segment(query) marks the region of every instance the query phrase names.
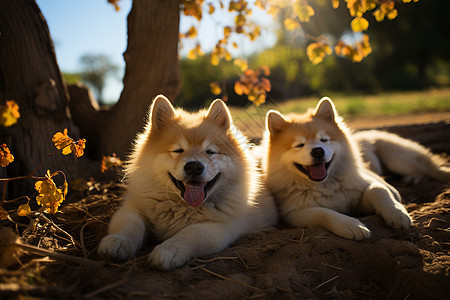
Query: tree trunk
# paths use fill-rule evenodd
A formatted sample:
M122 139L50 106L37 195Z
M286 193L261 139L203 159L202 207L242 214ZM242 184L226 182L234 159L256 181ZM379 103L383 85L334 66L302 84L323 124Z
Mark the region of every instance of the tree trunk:
M6 168L0 168L0 177L14 177L31 173L47 155L56 149L51 141L53 134L67 128L74 138L78 136L67 112L68 97L56 59L53 46L46 23L37 5L34 0L0 0L0 106L8 100L13 100L18 103L21 116L16 124L7 128L0 126L0 143L6 143L15 157L14 162ZM42 176L47 168L52 171L61 170L66 171L76 169L73 159L60 155L55 155L45 163L36 175ZM30 183L19 182L8 186L13 193L17 192L23 195L30 190Z
M92 106L92 99L84 88L79 86L68 88L71 96L71 112L75 122L80 128L82 136L87 137L88 153L91 157L98 158L102 155L110 155L115 152L120 158L129 152L132 140L142 128L149 107L153 98L161 93L172 100L178 95L181 79L178 61L178 45L180 9L180 0L134 0L131 11L128 17L128 45L124 57L126 64L124 80L124 87L119 100L110 110L99 110Z

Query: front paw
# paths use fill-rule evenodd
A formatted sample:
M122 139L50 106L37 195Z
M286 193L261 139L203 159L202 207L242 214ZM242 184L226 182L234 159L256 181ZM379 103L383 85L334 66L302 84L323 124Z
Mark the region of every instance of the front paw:
M150 264L158 268L167 270L181 266L191 259L193 256L193 252L191 248L187 245L180 243L174 242L169 239L161 244L157 245L149 255L148 260Z
M389 209L382 212L381 215L387 224L392 227L398 229L402 228L404 230L409 229L412 223L412 220L404 206L400 204L398 204L394 207Z
M371 233L369 229L363 223L358 220L354 218L346 217L346 218L337 222L333 224L331 229L330 227L330 231L341 237L348 239L358 240L359 241L370 237Z
M106 255L113 258L122 259L127 259L136 255L137 249L137 245L134 245L131 241L127 239L123 236L119 234L111 234L104 237L101 241L98 248L98 253Z

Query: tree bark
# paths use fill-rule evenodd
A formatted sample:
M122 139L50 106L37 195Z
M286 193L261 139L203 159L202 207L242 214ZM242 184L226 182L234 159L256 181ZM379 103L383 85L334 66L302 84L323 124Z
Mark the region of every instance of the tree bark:
M0 177L12 177L30 174L47 155L56 149L51 141L53 134L67 127L72 137L77 138L78 134L71 122L68 112L68 98L61 74L57 64L53 46L46 22L34 0L0 0L0 106L8 100L13 100L18 103L21 116L16 124L7 128L0 126L0 143L6 143L15 157L14 162L6 168L0 168ZM56 155L45 163L36 175L42 176L48 168L52 171L61 170L67 172L76 168L72 159ZM8 186L10 190L24 193L30 189L30 184L19 182Z
M157 95L162 93L172 100L176 97L179 91L181 79L178 60L178 47L180 8L180 0L134 0L131 11L128 17L128 45L124 56L126 67L124 79L124 87L119 100L110 110L99 110L92 106L92 99L81 86L69 88L71 99L70 109L75 122L81 130L81 135L85 136L89 145L88 153L91 157L98 158L102 155L110 155L115 152L120 158L128 153L133 139L141 129L146 118L147 112L153 98Z

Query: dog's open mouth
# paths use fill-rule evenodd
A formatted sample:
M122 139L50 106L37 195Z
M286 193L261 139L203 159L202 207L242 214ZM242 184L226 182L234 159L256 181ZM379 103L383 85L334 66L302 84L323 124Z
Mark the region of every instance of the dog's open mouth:
M297 169L307 175L310 180L315 181L322 181L326 178L328 174L327 172L332 160L332 159L328 162L321 162L313 165L307 166L302 165L297 163L294 163Z
M169 171L168 175L177 188L181 191L181 195L189 206L195 207L199 207L204 201L207 195L207 193L214 185L220 177L221 173L219 173L211 180L207 182L201 182L193 181L183 182L176 179Z

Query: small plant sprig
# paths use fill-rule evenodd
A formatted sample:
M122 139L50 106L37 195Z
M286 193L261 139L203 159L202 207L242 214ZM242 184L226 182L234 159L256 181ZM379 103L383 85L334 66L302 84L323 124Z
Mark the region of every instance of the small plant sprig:
M35 186L37 193L36 200L37 204L43 207L47 213L55 214L58 210L58 208L65 199L68 190L68 186L65 173L61 171L57 171L52 173L48 169L46 175L42 177L33 176L49 158L59 152L65 155L73 153L75 158L83 156L85 147L86 139L80 139L76 141L69 137L67 129L64 129L63 132L58 132L53 136L52 140L57 149L40 162L40 163L30 174L22 176L10 178L0 178L0 183L2 183L2 196L0 202L0 220L4 220L8 218L8 212L3 208L4 204L16 202L20 200L26 199L27 203L20 205L17 210L18 216L25 216L31 213L31 209L29 203L31 199L27 196L23 196L10 200L6 200L6 192L8 183L19 180L31 179L36 181ZM14 158L6 144L0 145L0 166L5 167L14 161ZM64 180L63 185L57 188L53 178L60 174Z

